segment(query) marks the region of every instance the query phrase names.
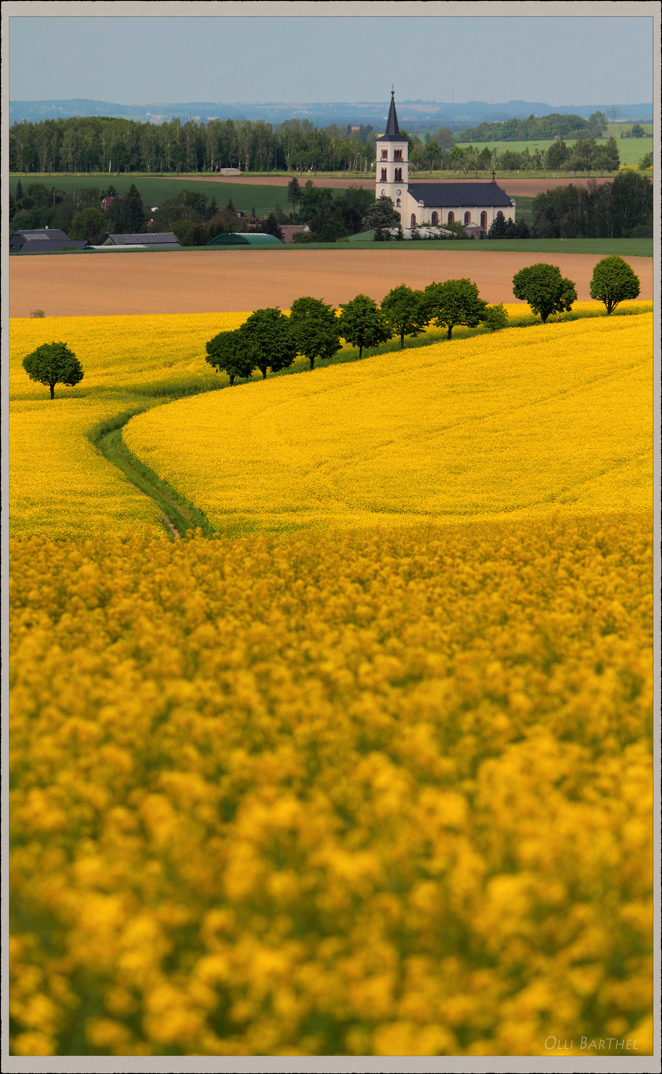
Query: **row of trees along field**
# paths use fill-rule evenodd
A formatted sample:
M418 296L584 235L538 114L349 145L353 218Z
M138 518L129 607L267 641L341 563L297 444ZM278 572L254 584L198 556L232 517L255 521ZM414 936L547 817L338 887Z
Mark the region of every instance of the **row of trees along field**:
M292 366L298 354L307 358L313 370L316 360L331 359L341 348L341 339L359 349L359 360L366 349L373 349L397 336L403 350L405 337L417 337L431 324L445 328L448 340L457 325L473 327L483 324L492 332L508 326L508 315L503 304L490 305L480 298L476 285L466 278L430 284L423 290L415 290L403 284L392 289L379 304L361 293L340 308L340 316L334 307L308 295L292 302L289 318L276 307L255 310L238 330L219 333L206 344L207 361L218 371L227 373L232 387L237 378L248 379L257 368L266 380L269 368L273 373ZM513 295L528 303L544 324L551 314L570 311L577 298L574 282L562 276L557 266L541 263L520 270L513 279ZM82 365L66 343L54 342L42 345L23 359L23 366L30 379L48 386L52 400L57 383L75 387L84 377ZM618 256L610 256L596 264L590 287L591 297L604 303L609 316L620 302L638 298L641 282L628 264Z
M306 119L291 119L275 126L262 120L225 121L214 118L204 121L174 119L160 124L107 117L74 117L12 124L9 133L9 172L32 173L65 172L81 173L144 172L174 173L213 172L229 166L245 171L367 171L374 163L377 134L370 124L355 129L334 124L319 129ZM422 135L402 133L408 140L410 169L487 170L509 170L564 167L581 171L618 169L620 157L613 137L603 146L596 142L607 130L600 112L587 121L578 116L549 116L542 119L486 124L457 136L446 126ZM457 145L457 141L472 142L544 139L559 139L548 151L500 152ZM571 150L562 139L579 138L582 145ZM508 132L524 130L524 135ZM549 133L530 133L542 129Z

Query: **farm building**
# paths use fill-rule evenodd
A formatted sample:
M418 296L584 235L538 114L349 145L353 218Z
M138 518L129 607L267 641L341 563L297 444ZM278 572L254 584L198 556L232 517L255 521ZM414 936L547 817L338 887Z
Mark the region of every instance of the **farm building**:
M10 237L10 253L32 253L55 252L65 247L79 249L86 247L87 243L83 240L71 240L63 230L46 228L42 229L26 229L14 232Z
M376 143L376 197L387 196L391 198L404 226L409 228L428 225L432 226L455 222L475 225L485 234L500 210L505 218L515 220L515 202L494 182L463 182L410 183L408 173L408 140L400 135L393 91L386 130Z
M112 247L163 249L180 248L181 244L174 233L153 233L118 234L107 234L103 236L100 244L93 248L100 249Z
M282 245L281 240L274 236L260 233L224 233L210 240L206 245L211 246L252 245Z

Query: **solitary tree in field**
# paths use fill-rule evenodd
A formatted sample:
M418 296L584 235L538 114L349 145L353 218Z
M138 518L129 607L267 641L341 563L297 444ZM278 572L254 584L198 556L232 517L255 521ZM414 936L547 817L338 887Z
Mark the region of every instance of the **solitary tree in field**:
M620 256L612 255L602 260L596 264L590 286L590 294L592 298L604 303L607 310L609 316L621 301L637 299L640 292L640 283L639 279L630 266Z
M346 341L359 348L360 359L364 348L374 348L389 340L394 335L384 315L373 300L367 296L360 294L348 303L339 305L342 311L338 325L340 334Z
M340 350L341 345L340 341L339 322L333 307L313 297L300 297L292 303L289 321L297 348L298 353L303 355L310 361L310 369L314 368L315 359L329 359Z
M538 263L523 269L513 277L513 292L516 298L527 302L534 313L540 314L543 325L551 314L570 311L577 296L574 283L567 278L563 278L557 266L545 263Z
M296 357L297 347L289 319L276 307L256 310L239 329L243 336L256 346L259 356L255 364L261 371L265 380L268 368L275 372L292 365Z
M382 301L381 308L389 325L400 338L401 342L401 349L404 349L404 339L406 335L414 337L420 334L424 329L428 320L426 302L422 291L414 290L405 284L401 284L390 291Z
M59 383L69 386L74 386L82 380L84 374L81 364L65 343L59 342L54 342L43 344L23 359L23 366L31 380L47 385L50 389L50 398L54 400L54 386Z
M206 344L207 356L206 361L218 370L223 371L229 376L230 386L234 385L235 378L249 378L258 364L260 357L260 353L256 345L238 330L219 333Z
M455 280L449 280L442 283L432 283L425 288L424 294L427 307L427 320L447 329L447 339L451 339L453 328L459 325L474 327L481 323L487 304L479 297L477 286L467 278Z

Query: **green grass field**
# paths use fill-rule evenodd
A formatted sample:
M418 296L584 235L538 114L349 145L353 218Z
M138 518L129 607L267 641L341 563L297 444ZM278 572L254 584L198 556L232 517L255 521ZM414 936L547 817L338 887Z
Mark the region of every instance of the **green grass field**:
M445 251L457 249L464 251L489 252L514 252L560 254L576 253L606 256L611 255L653 257L653 240L644 238L632 239L555 239L451 241L422 240L418 242L405 241L396 245L398 249L420 250L428 247ZM262 252L292 251L293 257L297 250L329 250L365 249L384 250L384 244L372 241L345 240L334 243L289 244L259 247ZM32 254L14 253L10 257L92 256L111 257L116 254L93 250L68 251L36 253ZM206 250L211 254L222 254L227 250L237 251L257 249L251 246L205 247L183 247L177 252L182 254L196 250ZM139 255L157 255L165 251L151 250L125 250L121 252Z
M621 133L630 129L632 124L610 124L607 138L598 140L598 144L606 144L608 137L613 136L617 142L621 165L638 165L643 156L652 151L654 147L653 130L652 124L642 124L643 129L648 133L647 137L630 139L620 138ZM473 143L481 149L487 147L491 150L497 149L499 153L504 153L507 149L521 154L528 147L531 156L538 149L545 154L554 140L538 140L536 141L501 141ZM576 139L569 139L564 142L569 147L576 145ZM466 148L467 143L457 143L462 147ZM533 174L557 174L549 172Z

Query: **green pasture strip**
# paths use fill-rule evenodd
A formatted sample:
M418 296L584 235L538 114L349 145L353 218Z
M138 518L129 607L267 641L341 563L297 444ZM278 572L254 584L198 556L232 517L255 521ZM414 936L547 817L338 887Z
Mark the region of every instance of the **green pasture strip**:
M122 428L132 417L152 408L144 406L127 410L101 423L88 432L88 437L106 459L123 472L133 484L155 501L166 518L182 538L188 530L200 528L205 536L210 537L214 531L203 513L190 503L165 481L161 479L148 467L131 453L122 439Z
M207 181L195 172L195 183L188 178L147 175L136 173L122 174L118 176L101 173L80 175L70 174L30 174L10 177L8 190L15 195L19 179L25 193L30 183L43 183L49 190L53 187L63 190L68 194L75 189L98 188L103 191L113 184L119 195L125 195L132 184L136 186L146 207L161 206L167 198L173 199L185 188L207 196L210 202L214 196L220 210L224 209L231 199L235 208L248 214L255 208L257 216L267 216L278 204L285 213L289 214L291 207L287 200L287 187L257 185L246 182L214 182L211 178ZM316 180L315 185L324 185Z
M273 246L247 246L240 245L223 247L191 246L165 250L149 249L137 250L123 249L122 254L145 254L176 253L180 254L204 250L210 255L217 254L223 255L227 251L259 250L263 253L305 250L339 250L430 249L442 251L455 250L483 252L505 252L567 254L572 253L607 256L611 255L653 257L653 239L642 238L630 239L575 239L462 240L433 240L376 242L372 240L347 239L332 243L291 243ZM9 257L23 257L95 255L111 258L118 255L113 252L81 249L77 250L48 251L29 253L10 253Z

